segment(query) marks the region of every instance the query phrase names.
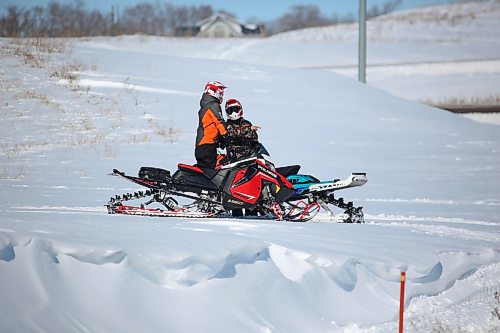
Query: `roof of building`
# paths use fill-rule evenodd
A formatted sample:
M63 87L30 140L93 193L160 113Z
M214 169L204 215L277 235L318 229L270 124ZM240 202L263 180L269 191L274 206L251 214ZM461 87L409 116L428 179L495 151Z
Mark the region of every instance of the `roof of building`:
M254 31L258 31L260 26L253 24L243 24L230 15L224 13L218 12L207 18L198 22L197 22L196 26L200 28L201 33L202 32L209 28L218 21L222 21L232 28L236 32L240 33Z

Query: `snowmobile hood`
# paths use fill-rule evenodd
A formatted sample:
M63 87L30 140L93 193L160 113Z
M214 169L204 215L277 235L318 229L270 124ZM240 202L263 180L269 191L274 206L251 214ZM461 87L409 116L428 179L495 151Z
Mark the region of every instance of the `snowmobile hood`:
M220 104L219 100L216 98L208 94L204 93L200 101L200 107L203 107L207 105L207 104L214 103Z

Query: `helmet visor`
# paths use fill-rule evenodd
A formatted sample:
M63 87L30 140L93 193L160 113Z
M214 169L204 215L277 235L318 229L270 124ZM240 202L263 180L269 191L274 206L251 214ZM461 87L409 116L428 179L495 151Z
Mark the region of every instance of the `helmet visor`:
M229 116L230 115L234 113L238 113L242 110L241 106L235 105L233 106L228 107L226 108L226 112Z

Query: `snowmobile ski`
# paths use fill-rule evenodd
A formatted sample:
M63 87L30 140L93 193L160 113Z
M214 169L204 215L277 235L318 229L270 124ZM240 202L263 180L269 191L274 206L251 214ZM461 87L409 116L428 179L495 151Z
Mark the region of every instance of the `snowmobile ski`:
M217 214L209 212L204 212L190 211L186 209L171 210L161 209L153 209L149 208L132 206L119 204L120 205L108 205L108 212L111 214L136 215L140 216L161 217L169 217L192 218L200 218L215 217Z

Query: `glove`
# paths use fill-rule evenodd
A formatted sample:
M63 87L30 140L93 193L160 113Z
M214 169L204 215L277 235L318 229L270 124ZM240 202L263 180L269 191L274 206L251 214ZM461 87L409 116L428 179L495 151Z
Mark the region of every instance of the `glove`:
M221 149L225 149L227 145L227 137L225 136L221 136L219 139L219 143L218 141L219 147Z

